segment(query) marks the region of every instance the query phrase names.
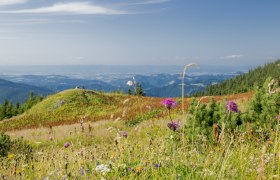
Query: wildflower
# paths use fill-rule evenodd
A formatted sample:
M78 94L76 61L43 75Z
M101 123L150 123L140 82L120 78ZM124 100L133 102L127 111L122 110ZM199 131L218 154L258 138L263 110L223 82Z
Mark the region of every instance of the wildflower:
M20 174L22 171L19 169L17 169L16 172L16 174Z
M129 166L128 171L131 172L132 170L131 166L130 168Z
M125 130L123 133L122 131L122 136L126 138L128 137L128 134Z
M158 168L159 168L160 165L159 164L155 164L155 167Z
M179 130L180 126L179 123L175 122L171 122L167 124L168 128L171 130L175 131Z
M140 173L142 170L143 169L142 166L138 166L137 168L137 172Z
M110 170L112 169L108 168L108 165L102 164L100 165L99 165L94 169L98 172L101 172L103 176L104 175L108 173L112 171Z
M238 112L238 108L236 103L232 101L229 101L227 105L227 108L229 112L236 112L237 113Z
M10 160L14 159L15 155L13 154L8 154L8 160Z
M177 102L171 98L167 98L163 100L162 102L163 106L164 104L165 106L168 110L170 110L175 106L177 105Z
M128 86L132 86L133 84L133 82L132 81L128 81L127 84Z
M263 167L259 167L257 170L258 174L262 174L264 172L264 168Z
M70 145L69 141L68 143L67 141L64 145L65 148L68 148Z

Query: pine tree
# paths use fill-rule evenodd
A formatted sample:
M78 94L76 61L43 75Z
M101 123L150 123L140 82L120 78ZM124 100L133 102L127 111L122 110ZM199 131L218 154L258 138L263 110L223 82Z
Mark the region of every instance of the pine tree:
M1 106L0 117L1 120L6 118L7 116L7 111L8 103L7 99L5 99L3 105Z
M135 95L140 96L145 96L146 95L142 87L141 83L137 83L135 91Z
M17 102L14 107L14 114L17 115L22 113L21 109L20 104L21 103Z
M132 92L130 86L128 90L128 95L132 95Z
M12 104L11 100L8 104L6 112L6 117L4 118L10 118L14 116L13 102Z

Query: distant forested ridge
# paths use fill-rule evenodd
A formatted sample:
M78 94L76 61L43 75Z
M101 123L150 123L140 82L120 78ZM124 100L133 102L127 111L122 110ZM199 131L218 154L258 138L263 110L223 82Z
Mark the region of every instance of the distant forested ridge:
M22 103L26 101L30 92L32 92L36 95L39 95L46 96L53 93L54 92L48 89L49 88L41 87L37 87L37 86L20 83L17 83L9 81L2 79L0 79L0 105L2 102L3 104L5 100L11 101L14 103L15 103L17 102Z
M225 81L219 84L211 85L207 87L204 91L199 92L192 94L195 96L219 95L221 95L241 93L247 92L253 90L254 86L261 86L265 82L268 77L270 77L279 81L280 75L280 60L276 60L275 62L266 64L267 65L257 67L256 69L251 70L247 73L237 76L234 78Z
M10 118L14 116L16 116L23 113L35 105L43 100L43 96L37 95L39 96L35 96L33 92L32 91L29 95L28 99L23 103L21 105L19 102L15 103L11 102L13 101L8 101L6 98L3 103L4 104L0 104L0 121L4 119L6 119Z

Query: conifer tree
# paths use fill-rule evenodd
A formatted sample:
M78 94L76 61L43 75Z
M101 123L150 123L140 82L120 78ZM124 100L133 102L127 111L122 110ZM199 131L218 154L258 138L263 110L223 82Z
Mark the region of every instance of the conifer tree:
M0 114L0 118L1 120L6 118L7 116L7 111L8 103L7 99L5 99L3 105L2 103Z
M135 95L140 96L145 96L146 95L142 87L141 83L137 83L135 91Z

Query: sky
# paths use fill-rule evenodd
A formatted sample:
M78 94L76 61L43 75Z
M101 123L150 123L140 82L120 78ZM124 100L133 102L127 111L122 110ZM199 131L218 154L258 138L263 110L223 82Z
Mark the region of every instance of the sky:
M280 58L280 20L280 0L275 0L0 0L0 65L184 65L191 62L200 64L237 66L260 65Z

